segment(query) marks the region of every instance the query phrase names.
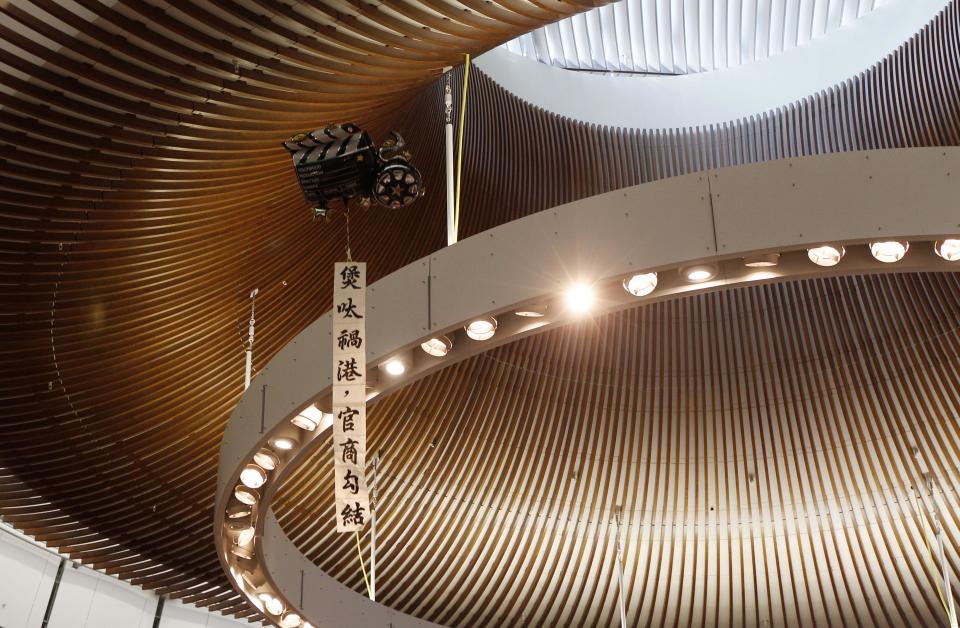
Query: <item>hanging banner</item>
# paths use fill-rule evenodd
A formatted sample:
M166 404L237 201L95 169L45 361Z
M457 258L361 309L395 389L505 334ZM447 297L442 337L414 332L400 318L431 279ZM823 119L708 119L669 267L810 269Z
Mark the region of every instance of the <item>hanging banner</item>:
M353 532L362 529L367 520L369 511L369 498L365 475L366 453L366 360L365 307L366 265L360 262L337 262L335 266L332 334L333 340L333 444L335 479L335 506L338 532Z

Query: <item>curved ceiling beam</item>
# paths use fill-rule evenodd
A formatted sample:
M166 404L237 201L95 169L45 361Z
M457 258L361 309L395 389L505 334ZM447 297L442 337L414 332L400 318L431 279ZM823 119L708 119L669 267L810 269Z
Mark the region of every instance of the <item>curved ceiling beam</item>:
M955 204L960 181L949 174L960 166L960 149L916 149L805 158L688 175L594 197L526 217L475 236L403 268L371 286L367 296L368 313L367 364L374 365L413 349L412 366L405 374L378 382L377 397L490 347L572 320L563 313L540 321L510 316L518 308L555 297L575 282L589 282L601 290L597 308L603 312L637 304L615 285L625 275L703 264L712 266L716 278L697 284L674 280L659 287L655 299L756 281L775 281L823 272L838 274L906 270L957 270L957 265L935 256L929 241L958 233ZM300 430L288 421L310 403L323 404L332 380L328 348L331 326L329 313L306 329L261 371L234 411L221 444L215 532L220 559L236 587L261 609L260 593L281 598L285 608L297 607L315 624L332 610L407 625L422 625L420 621L366 601L301 556L268 514L271 500L287 476L323 441L318 433ZM256 528L253 556L233 553L237 528L227 517L227 508L241 506L233 494L241 470L256 452L281 435L296 443L271 473L250 519L239 524ZM858 244L890 237L925 241L896 266L874 260L863 250L826 271L806 261L805 248L828 242ZM432 335L452 333L475 316L506 314L493 341L470 343L435 360L414 349ZM782 265L757 278L739 261L743 256L784 251ZM298 599L294 582L312 595ZM922 206L918 208L916 191L924 190Z

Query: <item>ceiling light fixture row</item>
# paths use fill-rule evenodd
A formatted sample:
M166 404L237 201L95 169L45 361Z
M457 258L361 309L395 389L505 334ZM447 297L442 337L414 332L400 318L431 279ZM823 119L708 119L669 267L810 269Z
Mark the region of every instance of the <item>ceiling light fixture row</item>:
M874 259L884 263L895 263L904 258L910 248L910 242L903 240L872 241L868 247ZM831 267L836 265L847 255L844 245L833 243L807 249L807 256L810 261L821 267ZM624 289L633 296L642 297L652 294L658 285L658 275L655 271L633 275L624 279L622 283ZM679 272L688 281L695 284L707 282L715 278L718 273L717 265L703 263L682 267ZM952 238L934 242L934 251L937 256L947 261L960 261L960 238ZM742 259L744 266L752 268L768 268L778 266L781 253L767 253L749 256Z
M259 513L266 512L266 503L273 491L266 490L278 482L285 463L294 458L294 454L332 426L333 417L313 404L299 412L249 454L249 459L240 466L239 479L224 512L224 554L241 592L274 623L282 628L311 628L296 608L284 600L268 578L258 555L257 525ZM810 275L801 268L811 263L826 268L838 265L849 252L841 243L827 243L801 251L762 254L735 259L696 263L681 267L677 276L654 272L638 273L622 279L622 288L633 297L648 297L659 290L660 297L683 293L690 289L712 288L717 285L713 280L722 275L725 286L753 280ZM504 319L501 326L494 316L479 316L463 324L463 335L477 343L488 341L500 331L508 337L559 321L583 316L597 308L598 294L603 284L576 283L557 297L558 313L565 305L567 316L554 319L553 303L529 304L513 312L516 318ZM873 241L857 251L846 264L853 271L901 261L912 248L906 240ZM409 353L402 351L380 364L383 371L400 385L423 371ZM432 359L446 357L454 348L455 333L427 338L420 344L427 366ZM960 261L960 237L939 240L932 245L936 256L950 262ZM602 310L618 307L629 307L629 299L612 297L606 292ZM478 350L479 344L470 350L469 344L460 358ZM929 263L920 257L919 264ZM921 250L918 241L913 248Z
M239 475L239 481L234 490L235 503L228 505L226 529L232 533L227 536L234 563L230 569L240 589L256 607L281 628L313 628L290 604L284 601L272 585L258 573L256 561L249 569L243 561L255 560L254 548L257 532L256 525L262 494L272 475L278 472L283 460L304 441L287 429L282 434L269 437L267 446L259 448L253 455L251 461L244 465ZM324 413L315 405L310 405L292 418L289 423L308 435L312 432L321 432L332 425L332 415Z
M596 301L595 287L589 283L577 282L570 286L562 296L568 311L575 316L582 316L590 312ZM886 263L893 263L902 259L909 249L909 242L901 240L871 242L868 247L875 260ZM830 267L837 265L846 255L846 247L837 243L829 243L807 249L807 258L817 266ZM658 285L658 273L653 271L630 276L622 280L623 289L635 297L644 297L653 293ZM470 321L462 327L468 338L477 341L487 341L497 333L497 319L492 316L483 316ZM719 265L712 263L697 263L680 268L680 275L691 284L705 284L715 279L719 273ZM430 338L421 344L421 349L427 354L434 357L445 357L453 347L452 336L444 335ZM778 266L782 253L757 253L742 258L743 265L749 268L765 269ZM960 239L945 239L934 244L934 250L938 256L947 261L960 261ZM532 319L545 317L547 308L545 303L514 311L515 316ZM405 373L404 365L397 361L390 361L385 364L387 372L394 376ZM777 278L776 274L758 272L750 276L751 280Z

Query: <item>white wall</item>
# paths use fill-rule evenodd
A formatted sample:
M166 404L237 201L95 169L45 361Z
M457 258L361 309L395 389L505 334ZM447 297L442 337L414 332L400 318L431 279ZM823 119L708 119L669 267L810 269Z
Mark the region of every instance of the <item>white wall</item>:
M103 573L67 562L47 628L152 628L158 602L158 596ZM0 628L40 628L60 562L59 556L0 523ZM235 628L254 625L168 599L163 605L160 628Z

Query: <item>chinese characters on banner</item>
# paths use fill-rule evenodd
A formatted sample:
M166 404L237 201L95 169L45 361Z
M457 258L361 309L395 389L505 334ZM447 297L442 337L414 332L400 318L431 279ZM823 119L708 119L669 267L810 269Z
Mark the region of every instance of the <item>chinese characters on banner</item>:
M351 532L360 530L367 521L369 510L369 498L365 475L366 437L365 415L366 379L365 289L366 285L366 263L338 262L335 266L333 312L333 444L335 463L335 503L338 532Z

